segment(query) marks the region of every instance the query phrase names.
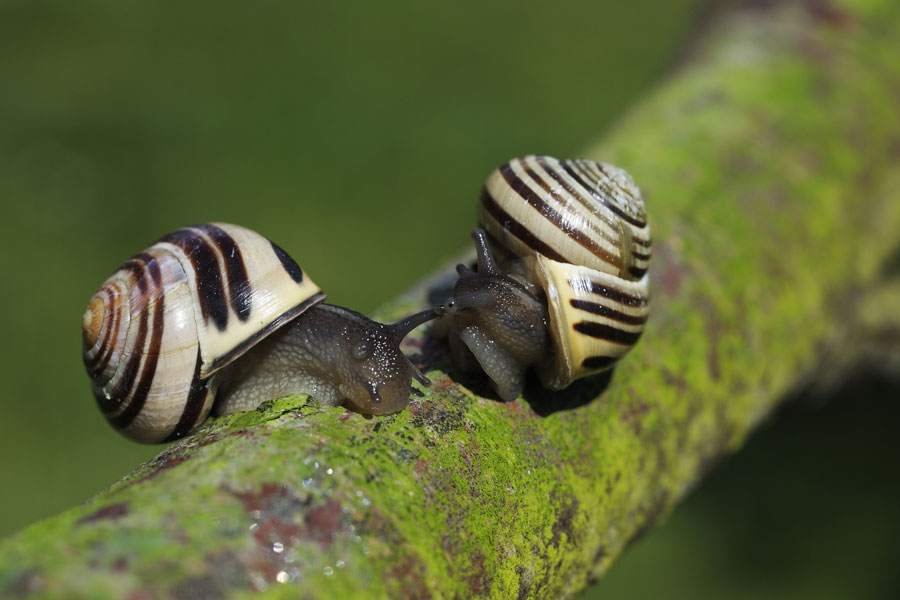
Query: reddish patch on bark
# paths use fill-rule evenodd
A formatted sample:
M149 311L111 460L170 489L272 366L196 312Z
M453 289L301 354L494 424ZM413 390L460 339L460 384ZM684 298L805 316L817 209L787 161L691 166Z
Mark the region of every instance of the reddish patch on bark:
M890 157L895 159L900 158L900 139L892 139L888 147L888 153Z
M441 548L447 556L454 557L459 552L461 545L458 536L455 534L446 534L441 536ZM454 519L448 517L448 525L455 525Z
M128 561L125 556L121 556L116 558L112 564L111 567L113 571L118 573L122 573L126 571L128 566Z
M164 471L177 466L189 458L186 454L177 454L173 452L172 454L165 453L153 459L152 466L152 470L142 477L130 483L132 485L150 480L154 478Z
M487 595L490 590L493 576L486 571L484 563L485 561L484 556L481 552L477 552L472 559L472 572L463 578L471 593L470 597L483 596Z
M338 421L342 423L345 422L352 417L354 413L350 410L346 410L338 419Z
M675 388L678 391L684 393L687 389L687 384L683 376L672 371L665 367L661 367L661 373L664 381L667 386Z
M394 535L392 526L390 522L381 511L374 507L373 507L368 517L365 521L363 526L366 531L372 532L385 539L389 536Z
M651 275L657 288L661 288L667 296L672 297L677 295L685 278L689 275L687 268L680 259L678 250L670 243L661 242L654 245L653 254L658 266L661 262L661 268L651 268Z
M196 447L204 447L217 442L224 437L253 437L254 433L249 429L239 429L226 431L224 435L217 432L209 434L199 442L196 442Z
M411 414L410 425L417 429L428 429L441 436L464 427L465 423L462 408L433 402L421 403L410 403L409 407Z
M224 436L219 433L211 433L201 441L196 443L196 447L204 447L219 441ZM238 430L233 430L227 431L226 435L229 437L251 437L254 435L250 429L240 429Z
M167 470L179 465L186 460L187 460L187 456L182 455L180 456L175 456L168 460L162 463L157 466L156 470L147 476L148 479L154 477L164 470Z
M342 515L342 505L337 500L330 498L322 504L310 506L308 502L297 497L289 487L273 483L264 483L257 492L243 492L227 490L243 502L244 508L255 521L256 527L252 528L253 534L260 546L270 549L274 543L280 543L286 548L291 545L291 540L307 539L315 542L324 549L330 545L335 535L343 530ZM303 521L302 525L298 523L296 517L302 513ZM300 510L306 506L305 512Z
M316 506L308 510L305 518L307 531L306 534L308 538L314 540L325 549L332 542L334 535L342 529L341 516L342 518L342 505L336 500L329 498L324 504Z
M632 431L639 436L642 432L642 424L641 419L649 410L649 406L644 402L640 400L635 400L623 409L620 419L631 427Z
M804 5L807 10L813 17L829 26L842 29L848 27L853 24L854 20L850 12L840 7L836 6L829 0L804 0Z
M391 570L391 579L399 584L401 597L410 600L418 600L433 597L428 590L422 573L424 568L420 561L414 557L409 555L400 559Z
M113 520L123 517L129 513L129 506L128 502L123 502L104 506L93 513L77 521L76 524L79 525L104 520Z
M474 440L467 446L460 442L457 443L457 449L461 457L469 470L473 469L475 466L480 448L479 444Z
M217 442L220 438L220 436L216 434L210 434L210 435L198 443L197 442L197 447L204 447L213 443Z
M268 554L275 543L282 543L286 549L292 545L292 540L302 537L304 530L293 520L303 503L288 487L271 483L264 483L258 491L242 493L232 491L231 493L241 500L245 510L255 522L250 528L258 545ZM270 576L274 577L278 569L274 569Z
M552 536L550 544L558 547L562 538L562 534L566 535L567 542L571 544L574 538L573 533L573 522L578 510L578 501L573 499L571 503L567 504L553 524L552 529Z
M258 491L244 492L239 492L232 490L227 490L242 502L246 511L251 513L271 510L276 505L282 505L286 500L288 505L299 506L303 502L293 494L290 488L279 484L271 483L263 483Z
M257 491L245 492L226 490L240 500L253 522L250 529L259 549L247 568L262 572L269 581L274 581L279 572L292 568L284 561L288 551L302 540L312 541L324 550L332 544L334 537L344 529L342 504L336 500L329 498L323 504L311 505L309 501L299 498L290 487L266 482Z

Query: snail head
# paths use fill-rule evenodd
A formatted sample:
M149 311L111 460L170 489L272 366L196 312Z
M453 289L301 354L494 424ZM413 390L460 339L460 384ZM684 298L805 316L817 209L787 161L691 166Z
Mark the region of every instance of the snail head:
M411 315L393 324L378 323L351 311L346 311L358 317L350 320L342 338L343 351L339 366L340 376L339 391L351 408L361 413L377 415L393 413L403 409L409 402L412 377L427 387L431 383L400 349L400 344L407 334L416 327L436 317L437 313L431 309Z
M489 319L494 327L507 328L513 330L529 328L535 320L541 321L543 313L542 303L517 280L502 271L493 257L487 242L487 235L483 229L477 228L470 233L477 251L477 273L460 263L456 269L459 277L454 287L454 295L446 300L444 304L436 308L437 313L452 315L459 325L471 322L479 323Z

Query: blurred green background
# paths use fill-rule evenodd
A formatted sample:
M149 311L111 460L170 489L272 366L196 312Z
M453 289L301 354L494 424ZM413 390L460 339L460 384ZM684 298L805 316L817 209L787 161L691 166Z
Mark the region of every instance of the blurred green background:
M111 430L95 408L81 364L79 322L89 295L121 262L164 233L190 223L219 219L249 226L275 240L297 259L334 302L369 312L467 246L476 195L485 175L509 157L535 152L574 157L665 73L708 4L702 0L657 0L489 3L479 2L193 2L0 0L0 193L6 214L0 221L0 259L7 307L0 314L6 341L0 366L5 384L0 395L0 482L0 536L82 501L161 449L132 444ZM631 584L616 578L619 571L655 589L634 597L649 597L678 583L689 593L707 577L720 593L743 583L711 568L690 571L677 568L685 554L698 552L708 528L721 535L715 488L732 507L753 493L735 493L746 477L757 477L757 486L778 486L763 472L749 472L700 492L675 514L668 526L639 544L591 594L627 595ZM774 503L770 510L803 516L805 507ZM770 540L793 556L806 550ZM744 453L725 468L740 468ZM814 568L795 577L817 577Z

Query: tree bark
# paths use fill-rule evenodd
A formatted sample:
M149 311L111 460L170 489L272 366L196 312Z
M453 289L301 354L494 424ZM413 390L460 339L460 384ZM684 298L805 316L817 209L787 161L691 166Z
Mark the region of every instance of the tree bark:
M212 420L197 434L173 446L85 504L25 529L0 544L0 595L109 598L199 598L262 590L292 598L571 597L607 569L629 543L659 522L710 468L740 445L791 390L814 383L822 386L863 363L897 372L900 341L900 173L900 3L872 0L768 2L758 0L730 5L709 21L706 32L675 72L586 154L627 168L644 191L654 239L652 315L642 339L610 377L592 378L553 396L531 385L523 399L508 404L480 396L484 382L455 374L440 343L415 335L405 345L435 382L398 415L370 419L293 397L267 403L259 411ZM378 316L389 319L428 304L450 280L446 271L400 299Z

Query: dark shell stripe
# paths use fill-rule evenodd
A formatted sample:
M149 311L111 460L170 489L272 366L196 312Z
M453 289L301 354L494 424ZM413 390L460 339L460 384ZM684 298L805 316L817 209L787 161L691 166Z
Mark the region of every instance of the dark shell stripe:
M636 295L627 293L608 285L595 281L589 281L589 287L588 291L601 297L610 299L626 307L645 309L650 301L646 295ZM583 282L576 282L580 288ZM571 281L569 285L574 285Z
M562 171L557 164L551 164L549 157L537 156L533 158L542 169L544 173L565 189L568 194L583 207L589 217L595 217L598 209L597 203L592 194L584 195L580 189L573 185L573 181L564 177ZM603 237L611 244L617 247L620 242L619 232L609 231L610 223L604 220L602 227L594 223L592 219L588 219L592 230L598 235ZM545 189L549 194L551 190Z
M239 356L263 336L274 330L272 322L283 323L287 312L293 317L311 304L304 302L314 296L321 302L320 291L293 260L277 250L271 241L250 230L230 224L211 223L185 228L163 238L153 248L170 252L185 270L197 305L201 308L197 322L202 357L201 378L207 377Z
M139 317L137 335L134 342L135 351L131 353L121 373L117 373L118 376L111 379L108 385L118 392L123 390L124 394L115 393L111 395L111 403L102 408L107 415L112 414L124 409L130 401L135 381L142 361L148 326L148 317L146 312Z
M133 388L134 380L126 380L125 385L127 390L133 390L129 402L123 410L115 416L110 418L110 423L119 428L128 427L134 420L142 409L153 384L160 353L164 328L164 297L159 294L153 306L153 320L152 333L137 386ZM141 319L142 329L144 329L147 318L147 312L143 312Z
M621 218L638 229L646 228L646 218L642 211L638 214L631 214L609 199L614 192L608 190L609 175L604 171L602 164L591 161L581 160L565 160L560 162L563 169L585 189L602 203L607 208Z
M604 285L597 282L591 282L590 289L578 294L578 298L571 299L570 304L575 308L613 321L617 321L626 326L633 326L637 329L641 329L646 322L649 311L649 298L645 295L629 294L608 285ZM585 299L585 293L592 294L591 299Z
M557 360L540 372L542 381L552 389L561 389L579 377L608 368L637 342L647 321L649 281L647 271L652 253L650 229L640 191L628 173L613 165L586 160L558 160L552 157L534 155L510 160L489 176L482 191L480 215L482 225L493 238L511 252L527 259L525 266L533 269L537 282L548 295L548 314Z
M211 224L195 226L212 239L218 248L218 253L224 262L227 275L227 283L232 309L241 321L245 321L249 318L251 310L252 292L246 266L240 249L236 241L223 230Z
M127 331L131 324L128 311L121 306L127 306L127 296L123 298L121 294L112 293L109 289L119 289L116 284L108 284L96 294L106 297L105 309L110 318L104 319L104 323L110 323L109 335L102 335L92 348L84 350L83 357L87 372L97 386L106 385L120 368L121 352L116 352L117 348L125 347L127 342Z
M631 226L631 243L646 249L646 253L631 251L633 258L646 264L637 266L645 270L650 257L651 240L642 201L637 200L629 193L612 188L612 179L615 174L611 175L603 164L585 160L574 161L559 161L557 171L559 179L565 179L560 173L565 173L582 191L571 191L581 197L586 193L589 197L594 198L605 208ZM618 194L626 194L621 207L615 200ZM626 177L624 174L617 177Z
M601 371L609 369L618 359L617 357L598 355L585 358L582 362L581 366L584 369L592 371Z
M612 185L612 176L608 173L603 164L590 161L578 160L576 161L560 161L561 166L565 172L577 182L581 188L613 214L622 219L621 223L630 229L629 243L632 258L645 263L650 259L649 254L644 254L634 251L633 245L637 244L649 251L650 245L649 229L647 228L646 219L642 202L635 200L631 194L621 202L623 206L616 202L617 194L627 194ZM646 269L646 264L640 266Z
M108 420L128 437L149 443L185 436L206 418L213 404L217 385L212 375L267 335L325 297L297 264L267 239L247 229L227 224L206 224L175 231L122 265L95 295L91 302L102 302L104 319L93 347L83 349L84 363L92 376L95 399Z
M115 310L111 312L111 318L105 320L102 334L95 345L85 356L85 365L91 377L95 377L106 370L113 353L115 342L119 337L119 328L121 321L122 311ZM114 294L110 285L100 291L106 296L105 306L113 307L120 301L118 295Z
M285 271L296 283L301 284L304 277L303 272L299 265L281 248L273 242L270 242L273 250Z
M580 334L622 347L605 348L603 354L586 358L581 364L610 364L637 342L642 332L647 319L649 302L646 295L631 294L596 281L590 281L587 290L582 280L568 282L572 288L578 287L582 292L592 294L596 299L571 298L569 302L573 308L590 314L591 317L576 322L572 325L573 331L572 335Z
M527 246L545 256L561 262L567 262L565 258L560 255L552 248L541 240L529 229L515 219L504 210L491 195L486 188L482 188L481 203L488 213L496 222L502 230L509 232Z
M579 226L583 223L574 223L565 217L574 211L583 212L584 206L579 207L563 197L553 198L561 204L559 210L554 209L541 196L549 198L553 197L550 185L522 160L521 167L531 180L539 185L546 194L538 194L528 186L522 178L515 173L510 162L501 167L501 172L506 180L517 193L558 229L594 255L608 264L619 270L621 263L621 257L598 244L598 238L604 240L615 248L619 242L605 232L600 231L590 219L585 219L584 223L588 224L591 232L584 232ZM588 234L593 233L594 237Z
M639 280L646 272L650 255L649 234L640 193L628 174L610 165L603 171L603 165L589 161L561 161L545 156L529 156L512 160L498 168L488 179L481 196L483 227L504 245L507 237L512 243L510 249L519 254L534 251L560 262L584 265L631 280ZM642 223L640 229L632 223Z
M162 344L164 329L165 299L159 262L152 256L146 254L140 256L145 263L145 276L140 278L141 281L148 281L146 274L149 274L153 287L152 298L152 328L150 340L146 352L142 352L145 356L139 379L128 404L119 414L110 419L114 426L121 428L128 427L142 409L153 383ZM147 309L141 312L141 326L144 333L148 314L151 310L149 305ZM125 389L131 390L134 382L127 381ZM137 348L143 348L142 342Z
M208 323L211 319L219 331L224 331L228 324L228 310L225 298L225 291L224 286L227 282L220 268L220 264L215 251L208 241L193 228L185 228L174 232L162 238L160 242L174 245L180 248L188 258L195 274L195 279L198 290L197 296L203 320Z
M633 332L626 331L606 324L589 321L582 321L573 325L574 330L594 338L625 346L630 346L636 343L641 334L641 331Z
M209 294L209 303L203 311L204 319L208 321L210 315L221 332L228 324L228 311L223 302L223 297L228 295L232 310L241 322L247 322L252 312L253 291L246 263L237 241L223 229L213 224L201 224L177 231L160 240L178 245L191 260L199 287ZM302 270L296 262L276 244L269 242L285 273L298 284L302 283L304 278ZM201 294L201 308L208 294Z
M620 322L627 325L642 325L646 322L647 314L637 315L631 315L609 307L599 303L576 299L571 299L570 303L574 308L596 315Z
M135 382L138 377L146 353L145 349L150 317L151 310L140 311L135 336L129 336L130 350L122 355L128 357L124 365L103 385L98 387L113 391L108 393L98 392L98 403L102 411L111 421L127 411L133 395ZM147 282L149 278L145 276L143 266L133 260L128 262L122 271L129 271L133 280L131 284L142 291L133 291L132 294L145 294L147 289ZM130 311L130 297L129 302L115 306L116 312ZM138 282L143 282L144 286L140 286ZM155 307L155 302L149 305Z
M504 164L500 168L500 172L512 191L557 229L579 246L616 271L620 270L622 262L619 252L618 232L610 230L608 223L603 224L609 232L605 235L596 235L596 229L587 231L583 230L584 224L594 224L596 216L594 207L587 208L574 202L565 202L565 197L533 189L516 173L520 170L526 175L529 169L525 158ZM563 250L564 244L558 243L553 245L554 249L565 256L567 252ZM579 262L574 256L568 255L564 262L575 263ZM573 214L581 217L575 221L571 218ZM609 248L603 247L603 243L608 244ZM615 241L609 242L610 237Z
M649 252L647 253L643 253L632 250L632 256L639 260L646 262L651 258L651 254Z
M199 369L196 330L192 327L177 326L178 322L187 318L192 326L194 321L193 312L179 315L169 307L169 295L178 300L178 294L189 299L190 294L184 285L186 281L181 266L167 253L152 249L126 263L111 279L104 289L116 288L119 284L131 289L131 294L111 309L115 320L128 313L134 315L132 330L127 336L126 343L118 351L123 357L123 364L107 381L95 380L94 393L99 407L113 426L142 441L160 441L176 424L154 424L155 429L148 430L145 422L137 422L147 404L179 387L166 379L175 375L162 371L165 360L171 360L184 350L192 351L193 361L190 367L196 373ZM183 385L186 400L190 403L191 398L187 391L198 386L205 389L205 384L194 380L193 386ZM174 336L167 342L167 323L175 325ZM165 276L160 266L163 262L166 266ZM200 411L205 408L201 402Z
M540 166L542 173L551 179L564 189L570 195L571 201L559 192L554 192L546 179L542 179L541 188L548 194L561 203L566 211L579 211L584 217L584 222L590 229L592 234L597 238L601 238L616 250L615 259L606 261L617 268L622 262L618 255L621 238L620 232L613 229L609 221L600 217L596 201L590 195L586 196L579 191L567 178L562 175L559 168L547 162L547 156L537 156L533 159ZM533 172L529 167L528 172Z
M205 408L208 404L211 391L209 387L210 380L204 380L200 378L200 368L203 361L198 347L190 388L184 409L179 420L171 434L162 441L170 442L183 437L199 424L206 414Z

